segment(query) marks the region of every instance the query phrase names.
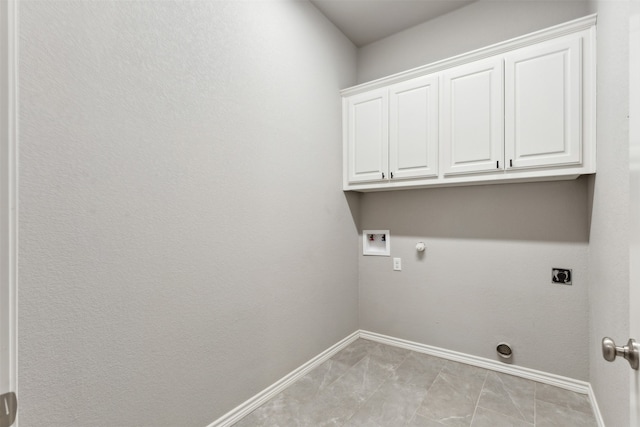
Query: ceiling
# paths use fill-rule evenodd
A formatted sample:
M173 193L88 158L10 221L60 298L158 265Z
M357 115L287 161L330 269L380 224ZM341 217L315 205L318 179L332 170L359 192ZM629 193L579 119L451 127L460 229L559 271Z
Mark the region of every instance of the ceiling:
M309 0L331 21L358 47L365 45L444 14L469 4L475 0Z

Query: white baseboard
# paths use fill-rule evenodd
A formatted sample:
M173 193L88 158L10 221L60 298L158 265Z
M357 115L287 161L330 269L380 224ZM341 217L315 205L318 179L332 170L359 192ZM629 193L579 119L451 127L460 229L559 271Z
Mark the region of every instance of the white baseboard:
M290 385L327 360L357 339L361 338L438 357L520 377L579 393L588 395L599 427L605 427L591 385L587 382L523 367L505 364L489 359L427 345L367 331L358 330L293 371L275 383L227 413L206 427L227 427L234 424L264 403L285 389Z
M230 411L206 427L227 427L232 425L237 422L267 401L285 389L290 385L327 360L344 348L359 338L360 331L356 331L350 335L288 374L270 386Z
M565 389L583 394L589 394L589 383L583 381L518 366L503 363L489 359L418 343L371 332L360 330L360 337L366 339L406 349L415 351L458 362L512 375Z
M523 367L505 364L489 359L449 350L392 337L367 331L360 330L360 338L366 339L446 359L479 367L535 381L579 393L588 395L597 422L599 427L605 427L593 390L590 383L570 378Z
M589 384L589 393L588 393L591 405L594 412L595 417L599 427L605 427L604 421L598 405L596 399L594 392L591 386L591 384Z

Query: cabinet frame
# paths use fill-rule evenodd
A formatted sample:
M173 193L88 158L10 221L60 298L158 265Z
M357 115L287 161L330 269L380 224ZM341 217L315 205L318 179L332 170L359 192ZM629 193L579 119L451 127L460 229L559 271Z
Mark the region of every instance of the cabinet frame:
M582 132L582 38L566 36L536 45L519 49L505 55L505 158L508 168L533 168L543 166L575 165L582 163L582 146L581 142ZM561 68L563 87L554 89L562 91L562 99L558 99L558 94L544 88L535 87L539 95L530 89L528 94L520 94L520 77L518 68L538 60L550 60L555 58L555 66ZM563 107L561 111L534 111L531 115L539 121L552 121L561 114L564 118L561 141L557 141L557 135L539 135L537 123L521 124L520 110L535 110L535 105L519 105L518 102L527 101L531 104L536 104L536 97L556 96L556 107ZM547 147L545 151L534 152L527 144L532 137L556 142L555 146ZM561 127L556 123L556 128ZM533 76L527 76L530 80Z
M440 80L438 75L428 75L394 85L389 90L389 179L429 178L438 176L439 114L439 108ZM419 95L418 99L423 109L413 117L403 116L401 98L410 94L414 94L420 90L425 93ZM415 160L408 162L407 152L415 156Z
M500 56L496 56L462 65L443 71L442 115L443 167L443 173L445 177L452 175L475 173L492 173L503 169L504 147L504 90L503 60ZM457 100L458 92L455 87L461 85L470 86L470 82L463 82L468 79L478 79L483 77L488 87L479 88L489 92L474 95L487 95L478 100L466 98ZM455 111L462 109L467 110L473 107L473 103L484 103L476 111L470 112L468 123L458 124L460 114ZM481 139L478 135L483 129L485 132L484 139L485 146L474 152L464 145L471 138L477 146L475 138ZM486 115L485 120L478 124L480 115ZM472 134L459 136L466 131ZM468 91L474 88L467 88Z
M511 158L503 156L495 172L472 172L456 174L443 174L445 167L442 124L442 93L445 89L440 76L440 112L439 171L437 176L387 180L375 182L349 182L348 148L349 142L346 130L349 117L343 109L343 190L348 191L375 191L399 189L520 182L574 179L583 174L592 174L596 172L596 111L595 70L596 50L596 25L597 15L594 14L470 52L363 84L342 90L343 106L348 98L358 94L384 88L430 74L442 74L455 67L496 56L502 56L504 60L513 52L550 41L576 37L580 40L580 70L581 74L580 89L580 116L581 160L576 164L574 160L551 163L547 162L544 166L528 165ZM505 154L509 150L504 127L502 128ZM508 120L505 112L503 121ZM512 167L513 159L517 167Z
M348 170L348 182L353 183L379 181L385 180L389 176L388 159L388 122L386 118L388 114L388 92L385 88L360 94L345 100L345 105L347 117L347 137L351 142L347 148ZM377 120L379 127L373 129L364 122L371 122L371 116L380 116Z

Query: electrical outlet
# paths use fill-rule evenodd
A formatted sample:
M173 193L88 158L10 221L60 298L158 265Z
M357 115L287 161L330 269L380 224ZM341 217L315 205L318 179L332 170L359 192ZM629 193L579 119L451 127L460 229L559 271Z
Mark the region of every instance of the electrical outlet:
M563 268L552 268L552 283L557 284L572 285L572 270Z
M393 258L393 270L396 271L401 271L401 258Z

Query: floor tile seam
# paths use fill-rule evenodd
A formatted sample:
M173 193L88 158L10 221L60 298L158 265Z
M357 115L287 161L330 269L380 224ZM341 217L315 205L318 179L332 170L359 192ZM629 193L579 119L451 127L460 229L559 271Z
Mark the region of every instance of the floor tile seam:
M424 399L425 401L427 397L429 392L436 382L436 381L439 377L443 378L441 376L441 372L443 368L441 367L440 369L427 389L422 403L424 403ZM442 380L446 382L446 380L442 379Z
M587 415L586 413L572 409L562 405L558 405L542 400L538 400L538 401L548 405L551 405L564 410L580 414ZM593 425L597 426L598 424L597 420L593 414L591 414L590 417L593 422ZM537 422L534 426L534 427L537 426ZM565 415L567 415L566 413L565 411Z
M345 426L353 416L358 413L358 412L365 404L382 386L386 382L387 378L385 378L375 390L366 398L357 404L355 410L351 412L349 416L345 419L343 423L340 424L340 426ZM353 368L363 360L367 357L371 357L371 353L368 351L355 363L341 376L334 381L338 381L341 377L345 375ZM389 373L388 377L391 375Z
M427 382L416 382L411 379L404 381L400 381L396 380L396 381L399 385L406 386L415 386L420 387L424 390L425 396L426 398L426 396L440 374L439 370L433 377L434 378ZM423 400L424 402L424 397Z
M444 359L445 362L443 366L443 369L449 366L464 366L466 370L472 370L468 372L462 373L456 370L451 370L450 373L451 377L459 378L461 377L465 378L473 376L473 371L477 372L480 371L485 377L485 381L487 375L493 371L489 369L469 364L469 363L459 361Z
M482 410L492 412L494 413L505 417L514 420L525 423L528 425L535 427L535 423L532 423L526 420L522 420L507 414L505 414L501 412L494 409L484 407L484 406L480 405L479 404L477 408L484 409Z
M412 351L410 350L409 350L400 363L397 364L394 369L394 375L399 368L409 357Z
M521 410L519 406L515 401L513 397L513 394L500 376L498 375L497 377L504 389L513 405L519 413L522 418L525 422L529 422L524 414ZM535 396L533 402L535 408Z
M409 355L409 352L400 363L396 364L398 365L389 363L392 368L390 372L385 376L384 377L380 387L389 380L395 377L396 373L399 368L407 359ZM393 379L393 382L395 382L399 384L403 384L402 383L397 381L397 379ZM384 364L384 361L379 363Z
M353 366L363 359L365 357L370 354L370 349L364 348L363 347L364 354L355 361L354 363L350 364L335 359L343 352L356 344L358 340L356 340L344 348L339 352L332 356L329 360L335 360L346 365L347 366ZM365 339L359 338L365 341L370 341ZM360 350L351 350L355 352ZM368 344L364 344L365 345L370 345ZM361 347L363 344L360 345ZM358 349L358 347L355 348Z
M538 386L539 382L535 382L534 389L534 427L537 426L537 408L536 401L537 403Z
M412 418L409 420L412 421L415 417L422 416L418 414L418 412L425 402L429 395L430 390L432 389L444 366L445 365L441 366L438 372L431 383L427 389L423 398L421 402L417 407Z
M545 384L536 382L536 391L534 396L536 401L540 401L546 403L552 404L556 406L593 416L594 414L593 408L587 396L584 397L588 405L588 411L585 411L572 406L568 401L564 400L565 404L559 404L554 401L552 401L540 398L537 397L538 385L551 387L555 389L559 387L549 386ZM567 392L576 394L580 393L572 392L567 390L563 390L563 392Z
M520 409L520 407L513 398L513 396L506 386L505 387L505 391L507 392L507 396L509 396L509 399L518 412L522 418L523 421L528 422L527 418L524 414ZM534 409L536 405L535 399L535 397L533 403ZM504 382L503 385L505 385Z
M518 421L523 422L530 425L535 426L535 416L533 422L531 422L525 419L520 419L516 417L509 414L506 414L494 408L488 408L479 403L475 409L480 408L486 411L494 412L495 413Z
M412 416L410 417L409 418L405 424L405 426L410 424L416 417L417 416L417 412L421 406L424 400L424 397L423 399L413 412ZM425 393L425 397L426 399L426 395Z
M534 403L539 402L550 405L567 410L578 413L587 415L592 417L595 418L595 416L592 408L590 408L592 412L587 412L565 405L559 404L545 400L541 399L536 399Z
M388 363L392 366L394 371L398 369L400 365L406 361L408 357L411 352L411 350L408 350L407 353L399 363L395 364L390 361L386 363ZM385 344L380 344L382 345L390 347L394 347L393 346L389 346ZM382 358L380 358L381 363L384 363ZM374 355L373 355L374 357L376 356Z
M454 384L446 378L446 375L442 375L442 371L441 370L438 374L438 375L434 381L435 382L439 377L443 383L447 385L453 389L455 389Z
M339 426L343 426L347 424L353 416L355 416L359 411L365 404L368 400L369 401L382 386L386 381L386 379L380 383L380 384L370 395L361 402L357 404L356 409L351 413L349 417L344 420L344 422Z
M431 387L432 383L431 385L423 390L423 396L422 398L414 410L412 414L407 420L404 425L407 425L413 421L416 416L419 409L421 407L425 400L429 390ZM404 386L415 386L411 384L407 384L399 383L399 385Z
M332 381L324 386L319 391L327 389L333 385L343 377L370 354L367 353L351 365L344 364L349 367L340 375Z
M470 426L472 425L476 415L482 393L486 384L488 376L488 371L486 374L485 372L485 377L481 388L480 389L480 393L479 393L474 406L474 411L471 419Z

